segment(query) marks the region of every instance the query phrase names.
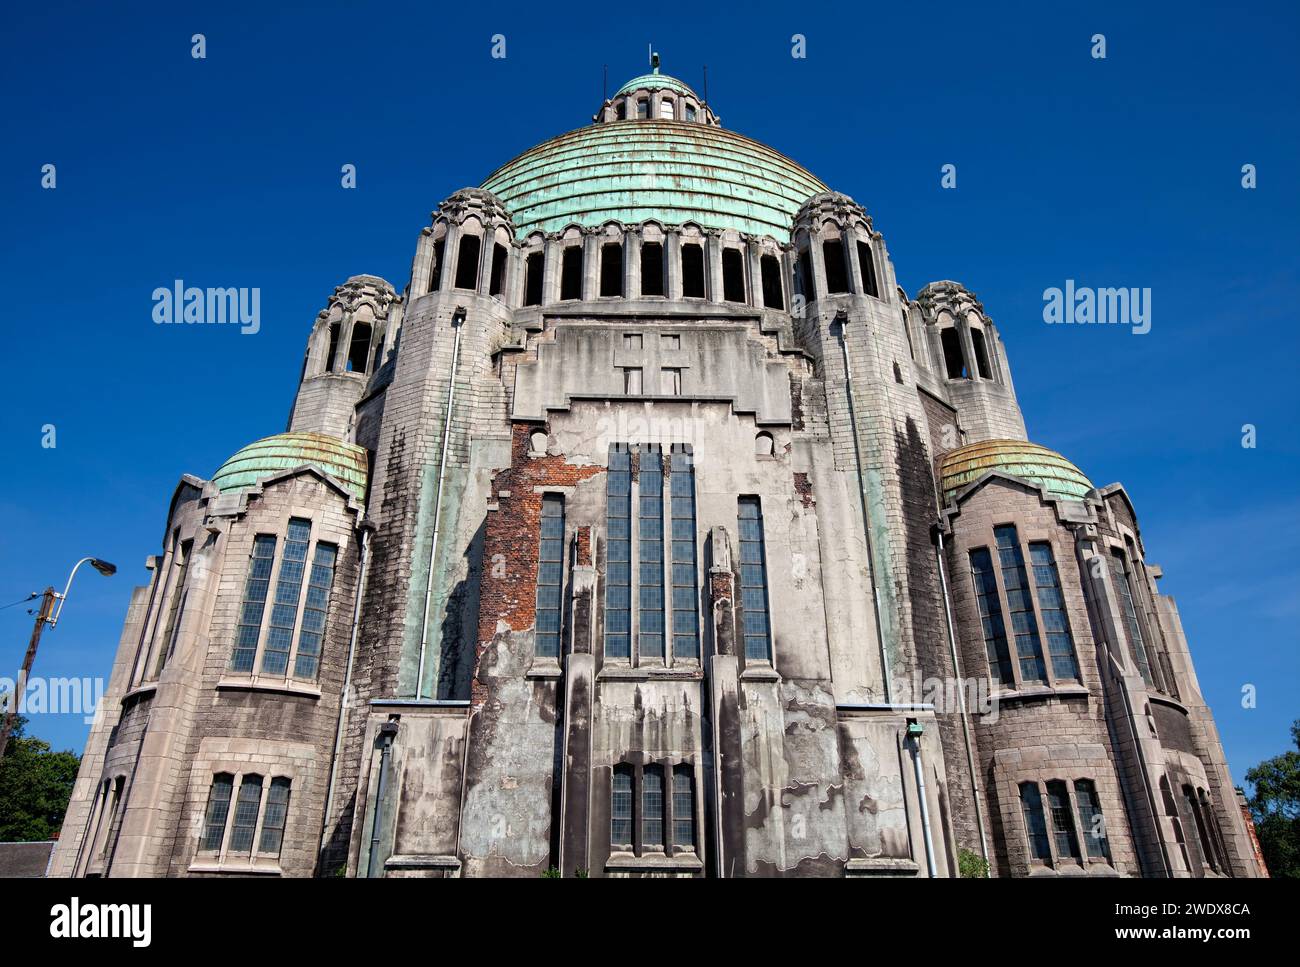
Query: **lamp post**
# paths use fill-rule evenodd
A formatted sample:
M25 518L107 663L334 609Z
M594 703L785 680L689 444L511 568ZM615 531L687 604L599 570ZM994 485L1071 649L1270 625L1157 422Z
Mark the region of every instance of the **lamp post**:
M44 626L48 623L51 628L55 627L67 598L75 574L82 564L88 563L103 576L112 576L117 568L111 563L92 557L87 557L78 561L71 570L63 593L59 594L53 587L47 587L43 593L32 633L14 693L10 698L0 733L0 763L2 761L17 714L19 697L24 691L34 660Z

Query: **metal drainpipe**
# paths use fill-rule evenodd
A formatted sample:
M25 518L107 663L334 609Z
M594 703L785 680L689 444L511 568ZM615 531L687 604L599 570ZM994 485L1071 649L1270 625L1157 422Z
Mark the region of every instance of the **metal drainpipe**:
M348 710L348 696L352 680L362 603L368 576L368 565L370 557L369 528L364 525L360 528L360 564L344 682L340 694L340 705L325 804L325 817L323 822L320 849L323 854L328 834L329 825L333 817L333 805L336 786L338 765L342 752L344 728Z
M428 567L428 573L421 626L421 636L415 696L417 701L421 701L428 639L428 618L433 590L436 557L438 546L443 487L450 436L450 425L455 392L455 383L461 339L466 309L458 305L451 320L455 332L453 352L444 417L443 436L439 472L435 495L435 509Z
M920 806L928 872L930 878L936 878L937 873L934 855L934 849L928 807L927 794L921 757L920 739L924 728L914 719L908 719L907 734L912 746L912 756Z
M845 374L844 380L847 398L851 432L853 439L857 480L863 516L866 547L872 582L872 596L878 642L882 661L882 671L885 703L892 703L892 682L886 643L884 638L880 604L880 589L870 530L870 516L865 488L853 397L850 362L847 346L847 319L841 314L836 320L839 324L838 339L841 347Z
M970 774L982 855L987 864L989 858L976 764L973 754L968 713L959 669L955 630L953 622L949 588L944 565L944 541L942 527L936 527L937 540L936 555L943 596L946 623L954 674L958 676L958 695L966 755Z
M367 867L367 878L374 878L377 858L382 834L383 801L386 790L392 743L398 729L397 723L390 720L380 727L381 743L381 760L375 798L375 806L372 821L372 835Z

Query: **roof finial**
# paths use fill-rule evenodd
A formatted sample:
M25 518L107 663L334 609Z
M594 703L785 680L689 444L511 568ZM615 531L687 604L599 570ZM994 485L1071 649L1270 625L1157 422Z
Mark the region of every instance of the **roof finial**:
M651 50L650 61L652 68L652 72L657 75L660 71L660 58L658 53Z

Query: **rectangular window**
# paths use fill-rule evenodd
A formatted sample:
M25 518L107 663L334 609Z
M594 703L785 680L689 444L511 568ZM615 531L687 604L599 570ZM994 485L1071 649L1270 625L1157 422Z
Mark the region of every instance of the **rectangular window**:
M252 672L254 663L274 559L276 539L273 535L258 534L255 538L236 634L236 640L230 664L231 671L242 672Z
M445 243L445 237L435 242L430 269L430 280L429 293L439 290L444 259ZM333 356L331 351L331 365Z
M1062 781L1049 781L1046 785L1052 820L1052 827L1058 857L1067 857L1078 861L1081 857L1075 827L1073 811L1066 784Z
M675 119L675 104L673 100L666 98L661 98L659 106L659 115L660 119Z
M685 120L688 122L694 122L696 119L696 108L690 104L685 105Z
M763 255L760 260L762 279L763 303L766 308L785 310L783 292L781 267L779 259L773 255Z
M771 661L763 526L760 501L757 497L741 497L738 502L738 520L744 648L746 660Z
M560 649L564 540L565 523L564 514L564 499L562 495L549 493L542 496L536 609L535 654L539 657L558 657Z
M674 444L671 451L669 486L671 497L672 629L673 639L673 657L678 658L697 658L699 641L697 588L696 527L693 455L683 444Z
M1206 819L1203 815L1194 789L1189 785L1183 785L1183 791L1187 809L1193 819L1197 831L1201 857L1213 872L1217 872L1218 868L1214 849L1207 830Z
M528 255L526 260L524 306L540 305L542 301L544 276L544 254L540 252L535 252Z
M631 658L630 598L631 592L630 569L630 537L631 465L627 444L614 444L610 446L607 479L607 552L605 598L605 654L612 658Z
M611 806L611 849L629 851L632 847L633 795L633 766L626 764L619 764L614 767L612 781Z
M578 244L563 248L561 268L561 285L560 300L579 300L582 296L582 248Z
M972 327L971 331L972 341L976 360L978 375L984 379L991 379L992 375L983 332L981 329Z
M970 552L972 575L983 631L990 674L1005 686L1014 687L1015 681L991 554L987 548L979 548Z
M662 766L657 765L646 765L643 774L642 847L648 851L662 851L664 844L664 795Z
M498 296L503 292L508 255L508 251L505 246L498 243L494 244L489 293L493 296Z
M178 628L180 615L182 611L181 604L185 589L190 554L192 550L193 541L189 540L179 543L173 537L173 564L175 568L174 585L164 632L161 640L157 646L157 653L152 677L157 678L161 673L173 647Z
M641 98L636 101L636 113L638 119L647 119L649 112L649 101L645 98Z
M298 610L310 536L310 521L294 517L289 522L262 659L261 671L266 674L281 675L286 672Z
M273 778L268 794L258 852L278 856L281 850L286 822L290 791L290 779L282 777Z
M664 638L664 604L663 571L664 560L663 469L662 452L656 444L643 448L640 456L638 482L639 486L639 623L638 652L641 659L663 659L665 655Z
M879 298L879 293L871 245L859 239L857 246L863 290L869 296Z
M955 327L950 326L941 330L941 346L944 358L946 375L948 379L969 379L959 333Z
M1109 855L1109 846L1103 817L1094 781L1084 779L1074 782L1086 852L1089 857L1097 859L1107 859Z
M337 557L337 546L318 542L309 579L296 655L294 677L314 680L319 669L319 663Z
M676 351L680 349L680 336L676 334L661 334L661 349L664 351Z
M623 249L621 243L607 243L601 246L601 260L600 293L601 297L621 297L623 293Z
M642 349L643 343L641 334L637 333L627 333L623 335L623 347L625 350L638 351Z
M660 394L675 396L681 394L681 384L682 370L678 368L662 368L660 372Z
M1145 683L1154 688L1154 681L1141 625L1137 612L1127 562L1122 552L1116 549L1112 551L1110 562L1112 577L1119 597L1129 641L1140 673Z
M232 824L228 853L237 854L250 854L261 804L262 788L262 777L257 775L245 775L241 781Z
M214 776L209 795L202 836L200 842L200 849L206 851L219 851L222 844L233 791L234 775L227 773L219 773Z
M673 845L681 849L695 849L694 831L694 785L692 767L687 764L680 764L673 767L672 805Z
M800 293L806 302L811 302L815 300L815 288L812 265L809 251L802 248L798 250L796 265L796 277L799 283Z
M1036 783L1027 782L1020 784L1020 798L1031 860L1046 864L1051 863L1051 852L1047 831L1041 793Z
M644 242L641 247L641 295L646 296L664 296L665 290L663 247L661 243L655 242Z
M739 249L731 248L723 248L722 253L723 287L725 301L741 303L746 302L743 256Z
M459 243L458 256L455 277L455 288L474 291L478 288L478 275L481 241L477 235L462 235Z
M845 254L842 242L837 239L831 239L823 242L823 251L828 290L829 293L847 293L849 289L848 274Z
M1050 543L1044 542L1030 543L1030 555L1040 614L1048 643L1048 653L1052 663L1053 676L1058 679L1080 679L1079 669L1064 603L1058 571Z
M681 251L683 296L687 298L705 298L705 277L703 247L696 243L682 243Z
M1020 677L1023 682L1046 682L1046 671L1026 568L1016 528L1010 524L994 528L1001 568L1003 585L1010 614L1012 631L1020 664Z
M623 372L624 376L624 393L628 395L639 395L643 393L643 370L640 368L624 368Z

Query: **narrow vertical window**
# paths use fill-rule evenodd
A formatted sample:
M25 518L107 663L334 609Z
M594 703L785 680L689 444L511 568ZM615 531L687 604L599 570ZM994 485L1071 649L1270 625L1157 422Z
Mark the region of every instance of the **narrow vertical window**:
M1091 859L1109 859L1109 844L1099 800L1094 781L1084 779L1075 781L1075 789L1086 852Z
M630 598L630 515L631 471L630 454L626 444L612 444L610 450L607 477L607 552L605 594L605 648L607 658L631 658Z
M682 370L678 368L663 368L660 372L660 395L676 396L681 394L681 384Z
M738 504L738 522L744 647L746 660L771 661L763 525L760 502L757 497L740 497Z
M261 804L263 779L260 775L244 775L239 790L232 823L228 852L235 854L251 854L253 839Z
M990 673L1004 686L1014 687L1015 681L991 554L987 548L979 548L970 552L972 575L983 631Z
M688 122L692 122L696 121L696 109L694 105L688 103L685 107L685 120Z
M493 247L493 258L490 278L489 295L498 296L502 294L504 287L508 255L508 248L496 242Z
M1052 827L1058 856L1071 858L1077 861L1081 859L1073 812L1066 783L1062 781L1049 781L1046 785L1052 820Z
M813 270L809 250L806 248L800 248L797 255L796 268L796 277L799 283L800 293L806 302L813 302L816 298L816 293Z
M276 539L273 535L258 534L255 538L236 634L236 640L230 663L231 671L251 673L258 644L274 558Z
M978 375L983 379L992 379L992 374L983 331L979 328L972 327L971 333Z
M1197 794L1201 813L1204 818L1204 822L1209 834L1210 843L1216 860L1216 869L1225 869L1227 865L1227 854L1222 839L1220 828L1207 793L1204 789L1197 788Z
M619 101L616 106L616 120L626 120L626 101Z
M823 252L828 291L830 293L847 293L849 289L848 274L845 253L842 242L837 239L830 239L823 242Z
M762 280L763 301L764 307L780 310L785 310L785 303L783 293L781 266L778 258L773 255L763 255L760 260Z
M631 851L632 847L633 793L633 767L627 764L619 764L614 767L612 779L611 802L611 828L610 843L613 850Z
M663 511L663 464L661 448L655 444L642 449L639 465L639 625L638 652L641 659L663 659L665 655L664 628L665 607L663 581L664 552Z
M743 258L740 249L730 248L723 248L722 253L723 287L725 301L741 303L746 302Z
M564 519L564 499L562 495L549 493L543 495L541 508L539 557L537 582L535 654L540 657L558 657L560 650L561 620L561 598L563 574Z
M628 395L639 395L643 393L643 369L635 367L629 367L623 369L624 379L624 393Z
M272 781L268 794L258 849L259 853L278 856L281 851L289 801L291 780L284 777L276 777Z
M1218 872L1218 867L1215 850L1206 825L1206 818L1203 814L1194 789L1189 785L1184 785L1183 791L1189 813L1193 818L1197 831L1201 857L1213 872Z
M644 851L662 851L664 844L664 801L663 770L661 765L646 765L643 772L642 844Z
M1041 793L1036 783L1028 782L1019 784L1020 798L1031 860L1045 864L1051 864L1051 849L1048 837Z
M327 354L324 367L324 372L332 372L334 365L341 334L341 323L332 323L329 328L329 338Z
M280 675L287 671L294 629L296 623L310 535L310 521L293 517L289 522L263 654L261 668L262 673Z
M478 274L481 243L481 239L476 235L466 234L461 237L459 244L454 286L458 289L471 290L478 290Z
M317 543L309 578L295 661L294 677L313 680L318 672L329 601L337 558L337 548L334 544Z
M1041 619L1048 644L1048 652L1052 665L1053 676L1058 679L1079 679L1079 669L1068 621L1057 567L1050 543L1044 542L1030 543L1030 557Z
M1154 688L1154 681L1141 625L1137 613L1127 563L1122 552L1118 550L1113 550L1110 559L1111 573L1119 598L1129 640L1140 673L1145 683Z
M1046 671L1026 568L1016 529L1013 525L1004 525L995 528L1003 585L1010 613L1012 631L1016 644L1016 651L1020 664L1020 677L1023 682L1046 682Z
M576 300L582 298L582 247L578 245L571 245L563 249L561 268L561 285L560 300Z
M660 119L675 119L675 103L672 99L666 98L661 98L659 106L659 115Z
M430 279L429 292L436 292L440 287L445 248L445 237L435 242L430 268Z
M638 119L647 119L649 112L649 101L645 98L641 98L636 101L636 114Z
M687 298L705 298L705 277L703 247L697 243L682 243L681 250L683 296Z
M871 297L880 298L871 245L860 240L856 243L863 291Z
M623 248L621 243L605 243L601 248L600 296L605 297L621 297L623 293Z
M691 850L695 849L694 814L695 801L693 772L690 764L680 764L673 767L672 776L672 807L673 845L678 848Z
M222 844L233 791L233 775L226 773L219 773L214 776L210 789L203 830L200 842L200 849L206 851L220 851Z
M164 632L157 646L157 653L152 677L157 678L161 673L174 645L182 609L181 605L186 586L189 558L192 548L193 540L188 540L179 544L173 539L173 565L176 569L174 577L174 585Z
M698 621L696 531L693 455L683 444L673 444L670 460L672 596L673 657L678 658L696 658L698 654Z
M644 242L641 247L641 295L646 296L665 296L663 245L658 242Z
M372 333L370 324L363 322L357 322L353 325L345 371L350 372L366 373Z
M525 268L525 283L524 306L540 305L542 301L544 274L544 254L540 252L533 252L527 256Z
M959 333L955 327L950 326L941 330L941 343L944 359L947 379L969 379Z

